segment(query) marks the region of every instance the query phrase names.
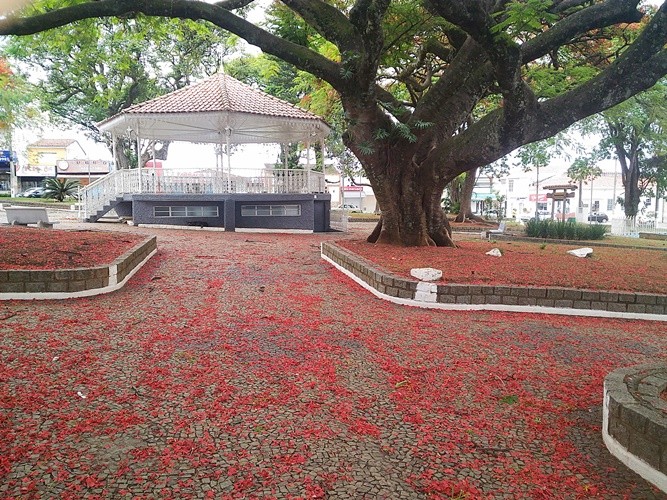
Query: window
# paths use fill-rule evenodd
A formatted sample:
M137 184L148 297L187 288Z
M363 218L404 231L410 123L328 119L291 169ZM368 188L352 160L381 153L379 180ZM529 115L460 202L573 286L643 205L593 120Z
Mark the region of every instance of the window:
M614 200L612 199L608 199L607 202L607 211L613 211L614 209Z
M252 216L301 216L301 205L241 205L241 215L245 217Z
M512 193L514 190L514 180L512 179L511 178L508 182L508 192Z
M598 212L599 211L599 207L600 203L599 201L595 201L593 204L593 210L594 212Z
M153 211L154 217L219 217L218 206L154 206Z

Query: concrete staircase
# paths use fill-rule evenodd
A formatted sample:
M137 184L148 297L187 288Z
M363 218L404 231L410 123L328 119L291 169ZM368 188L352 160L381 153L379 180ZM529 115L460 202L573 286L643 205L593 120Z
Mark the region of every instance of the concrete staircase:
M88 215L84 220L86 222L96 222L106 214L113 209L120 203L126 201L131 201L132 198L131 195L119 195L114 199L110 200L94 213Z

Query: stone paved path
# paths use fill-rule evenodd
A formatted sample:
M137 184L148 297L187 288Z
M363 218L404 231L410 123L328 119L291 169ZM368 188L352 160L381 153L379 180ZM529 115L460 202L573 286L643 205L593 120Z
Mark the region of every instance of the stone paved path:
M602 380L610 370L631 364L664 361L667 351L667 326L653 323L490 313L453 313L398 307L375 298L319 260L319 241L337 236L240 234L147 229L101 224L83 226L158 235L159 253L122 290L109 295L63 302L7 302L0 305L0 498L665 498L609 455L600 437ZM60 227L76 227L66 217Z

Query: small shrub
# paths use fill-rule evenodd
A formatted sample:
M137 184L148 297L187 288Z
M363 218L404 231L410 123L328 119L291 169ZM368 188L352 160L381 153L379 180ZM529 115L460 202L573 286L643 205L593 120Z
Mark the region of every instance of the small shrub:
M526 233L529 237L553 239L578 240L599 240L604 238L606 229L604 225L592 224L581 224L574 222L569 222L555 221L550 219L544 220L539 220L531 219L526 225Z

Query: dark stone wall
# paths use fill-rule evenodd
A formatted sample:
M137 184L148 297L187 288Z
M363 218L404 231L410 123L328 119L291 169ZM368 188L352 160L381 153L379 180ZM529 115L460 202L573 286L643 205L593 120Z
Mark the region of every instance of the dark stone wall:
M313 195L286 194L284 195L238 195L234 196L235 206L235 219L237 228L287 229L302 230L314 230L314 206ZM241 216L242 205L301 205L301 216Z
M211 227L223 227L232 231L236 228L248 228L294 230L327 231L330 226L330 207L331 197L327 194L258 194L172 195L138 194L133 196L132 216L135 224L204 225ZM218 206L219 217L153 217L153 206L189 206ZM301 205L301 216L241 216L242 205ZM319 204L318 211L315 210L315 203Z
M114 208L119 217L132 217L133 211L132 202L128 201L124 201L117 204Z
M132 205L133 222L136 224L158 224L192 226L224 227L224 201L220 196L206 195L134 195ZM218 206L218 217L154 217L153 212L153 208L157 206Z

